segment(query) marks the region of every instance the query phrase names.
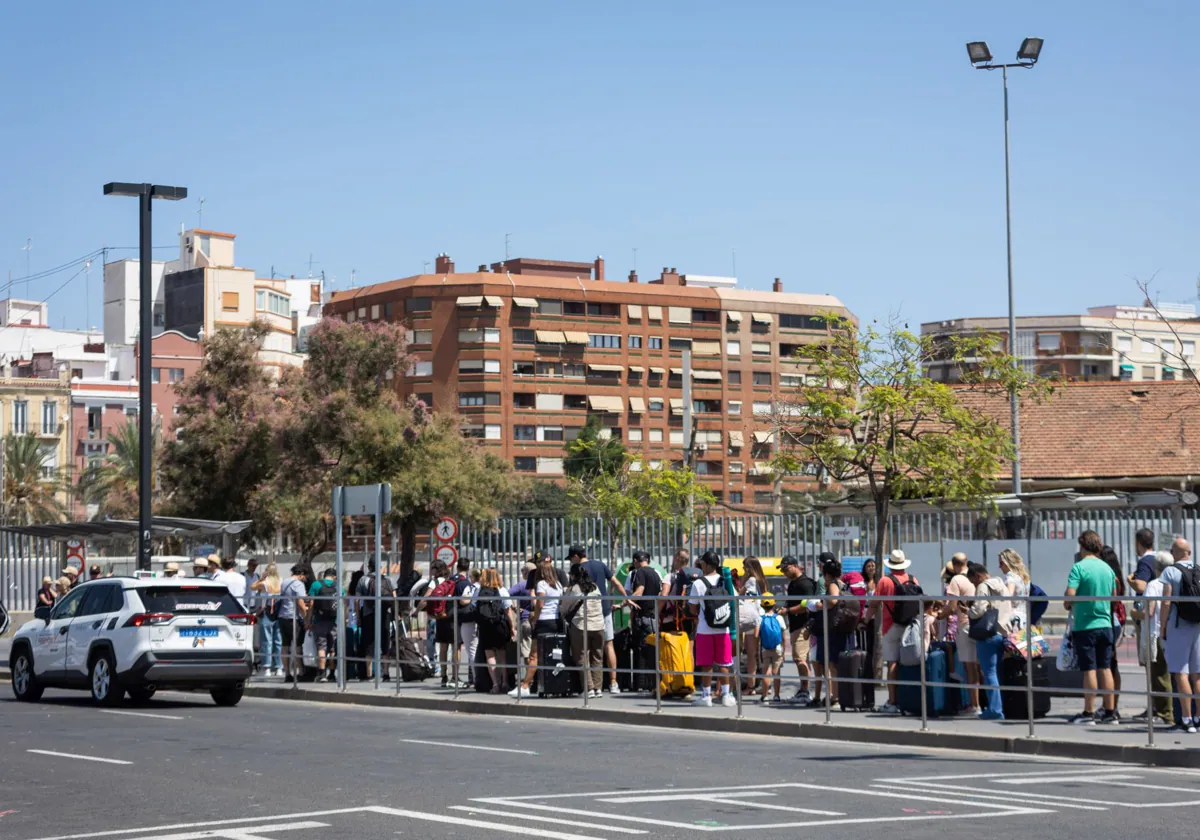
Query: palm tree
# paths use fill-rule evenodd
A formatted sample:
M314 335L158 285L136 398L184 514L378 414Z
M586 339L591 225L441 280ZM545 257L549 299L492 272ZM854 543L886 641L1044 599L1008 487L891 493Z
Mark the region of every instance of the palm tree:
M87 467L80 478L78 491L84 503L98 506L97 516L123 519L136 517L138 506L138 487L140 472L140 437L137 421L128 421L108 435L110 450L107 455ZM158 454L158 430L155 429L151 445L152 459ZM156 481L152 481L151 487L156 487Z
M42 524L61 521L64 515L65 507L58 494L63 490L63 482L57 469L48 465L54 454L52 450L45 449L34 434L19 435L4 438L4 517L6 522L16 525Z

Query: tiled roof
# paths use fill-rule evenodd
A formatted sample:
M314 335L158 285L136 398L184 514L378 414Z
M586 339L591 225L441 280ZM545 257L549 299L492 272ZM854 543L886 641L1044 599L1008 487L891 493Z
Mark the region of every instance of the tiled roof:
M1200 387L1189 381L1167 382L1116 382L1070 383L1060 386L1041 405L1025 400L1020 406L1022 474L1027 479L1115 478L1149 476L1200 476ZM1009 402L1006 395L988 395L962 388L958 396L967 407L993 415L1005 429L1011 428ZM1009 477L1012 469L1006 465L999 475Z

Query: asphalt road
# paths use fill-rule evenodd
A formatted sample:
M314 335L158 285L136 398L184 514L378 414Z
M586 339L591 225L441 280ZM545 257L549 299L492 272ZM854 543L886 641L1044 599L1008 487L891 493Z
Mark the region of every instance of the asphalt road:
M1164 836L1190 836L1200 813L1200 773L830 743L574 723L516 721L451 714L245 699L237 709L218 709L202 696L166 694L145 706L99 710L82 695L49 691L41 704L13 703L5 684L0 702L0 837L10 840L65 838L312 840L339 838L577 838L746 836L761 840L787 837L856 838L885 829L890 840L967 835L1123 838L1152 831Z

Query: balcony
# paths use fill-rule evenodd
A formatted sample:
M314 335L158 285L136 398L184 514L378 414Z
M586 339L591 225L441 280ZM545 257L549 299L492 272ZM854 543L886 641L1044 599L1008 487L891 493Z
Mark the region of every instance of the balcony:
M90 427L86 425L77 426L76 441L88 451L93 453L105 451L110 443L105 434L107 430L103 427Z

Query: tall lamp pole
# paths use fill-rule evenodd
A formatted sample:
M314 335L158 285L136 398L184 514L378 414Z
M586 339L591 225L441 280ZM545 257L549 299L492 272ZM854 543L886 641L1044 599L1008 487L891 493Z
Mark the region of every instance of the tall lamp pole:
M1019 47L1016 63L995 64L986 42L971 42L966 45L971 63L977 70L1002 70L1004 111L1005 200L1007 260L1008 322L1008 348L1015 369L1019 367L1020 361L1017 357L1013 270L1011 214L1010 144L1007 74L1009 68L1031 68L1037 63L1043 44L1043 38L1026 38ZM1011 424L1014 453L1012 468L1013 494L1022 493L1022 481L1020 459L1021 448L1018 395L1015 388L1010 391Z
M151 212L153 199L180 200L187 197L187 189L183 187L114 182L103 185L103 194L139 198L140 317L138 378L139 382L139 528L137 569L150 571L152 554L151 534L152 528L152 397L151 393L153 308L152 273Z

